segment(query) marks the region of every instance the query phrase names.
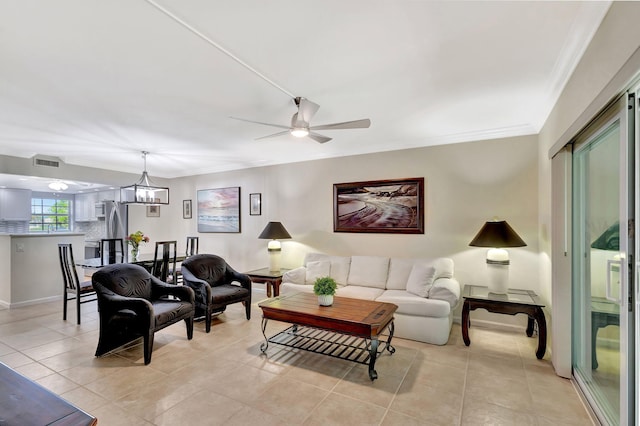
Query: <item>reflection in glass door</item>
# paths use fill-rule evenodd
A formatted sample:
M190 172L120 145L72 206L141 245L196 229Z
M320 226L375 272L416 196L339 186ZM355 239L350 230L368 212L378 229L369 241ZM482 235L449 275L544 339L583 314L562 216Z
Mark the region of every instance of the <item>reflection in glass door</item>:
M574 238L573 281L573 374L601 421L606 424L628 424L629 414L629 379L628 336L629 324L628 281L629 235L627 227L630 212L627 153L629 147L627 133L626 100L606 122L602 120L596 130L574 151L573 180L573 234Z

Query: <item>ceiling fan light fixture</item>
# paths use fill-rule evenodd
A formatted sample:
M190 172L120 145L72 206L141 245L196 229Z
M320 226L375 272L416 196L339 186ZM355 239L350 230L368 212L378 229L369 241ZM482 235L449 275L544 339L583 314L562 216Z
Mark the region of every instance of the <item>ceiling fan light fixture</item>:
M309 130L305 128L292 128L290 132L292 136L299 137L299 138L308 136L309 132Z
M51 189L57 191L63 191L67 189L68 189L68 185L61 181L54 181L50 183L49 182L48 187Z

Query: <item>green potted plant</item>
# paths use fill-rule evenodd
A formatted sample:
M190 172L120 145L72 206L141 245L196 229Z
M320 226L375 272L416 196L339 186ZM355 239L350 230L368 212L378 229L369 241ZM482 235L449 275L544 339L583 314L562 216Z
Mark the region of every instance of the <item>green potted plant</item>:
M314 284L314 292L318 297L318 301L320 306L331 306L333 303L333 297L335 293L337 288L337 284L335 280L328 276L317 278Z

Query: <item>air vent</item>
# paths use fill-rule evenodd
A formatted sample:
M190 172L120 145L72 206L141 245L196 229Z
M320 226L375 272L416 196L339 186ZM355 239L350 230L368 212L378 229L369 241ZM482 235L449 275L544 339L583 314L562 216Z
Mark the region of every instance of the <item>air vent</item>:
M33 157L34 159L34 165L37 166L48 167L59 168L60 166L61 161L58 159L54 157L44 158L46 157Z

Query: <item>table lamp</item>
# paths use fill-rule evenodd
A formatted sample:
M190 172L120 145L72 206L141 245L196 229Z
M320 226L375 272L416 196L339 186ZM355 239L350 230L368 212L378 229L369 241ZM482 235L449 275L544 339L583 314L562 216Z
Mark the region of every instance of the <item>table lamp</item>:
M270 272L280 272L280 266L281 244L279 239L291 239L290 235L284 227L281 222L269 222L259 236L259 239L268 239L272 240L268 244L268 251L270 258Z
M521 247L527 245L505 220L493 220L486 222L474 238L469 244L470 246L481 247L491 247L488 251L486 260L489 277L488 287L490 292L500 294L506 294L508 289L508 279L509 257L508 251L503 248L508 247Z

